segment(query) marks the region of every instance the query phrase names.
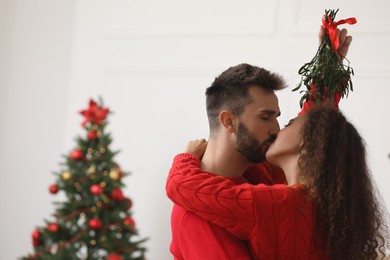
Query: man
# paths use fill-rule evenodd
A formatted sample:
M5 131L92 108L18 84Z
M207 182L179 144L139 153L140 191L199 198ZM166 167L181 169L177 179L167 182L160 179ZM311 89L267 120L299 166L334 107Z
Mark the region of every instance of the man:
M224 71L206 91L206 103L210 129L210 134L207 147L200 164L201 170L232 179L237 185L247 181L253 184L263 183L269 185L286 182L284 175L277 169L265 162L265 154L270 144L274 139L279 130L277 118L280 114L277 97L274 92L284 88L285 84L281 77L264 69L246 64L241 64ZM175 205L172 212L172 241L170 249L176 259L251 259L243 241L232 237L224 231L189 212ZM339 34L340 42L339 53L341 57L345 57L352 39L344 28ZM324 31L322 27L319 36L323 37Z
M281 89L285 86L283 78L264 69L247 64L241 64L226 70L220 75L206 91L206 103L210 129L209 142L201 163L202 170L229 178L237 184L246 182L243 172L251 184L264 183L271 185L275 183L285 183L285 177L280 170L274 169L264 161L265 152L279 130L277 118L280 114L277 98L274 91ZM175 205L173 209L171 222L172 228L172 241L170 249L176 259L251 259L249 251L245 242L234 237L226 231ZM253 163L260 163L264 163L248 167Z

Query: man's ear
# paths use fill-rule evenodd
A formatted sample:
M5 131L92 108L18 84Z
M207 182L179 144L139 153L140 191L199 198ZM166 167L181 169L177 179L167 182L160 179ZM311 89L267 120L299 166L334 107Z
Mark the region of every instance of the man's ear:
M235 131L235 125L234 118L235 120L235 115L229 111L225 110L224 110L220 113L219 118L221 125L231 133L234 133Z

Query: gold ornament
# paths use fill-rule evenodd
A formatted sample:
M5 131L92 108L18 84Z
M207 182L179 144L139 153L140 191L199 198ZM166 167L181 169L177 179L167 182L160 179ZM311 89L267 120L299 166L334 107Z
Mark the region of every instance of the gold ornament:
M113 170L112 168L109 175L112 180L117 181L120 179L121 175L120 171L118 170L120 169L114 168Z
M62 176L63 180L67 181L71 179L72 178L72 174L68 171L64 171L66 172L63 172Z
M82 189L80 183L76 182L72 185L75 187L75 188L77 192L81 192Z
M102 130L100 128L97 132L97 137L99 137L100 138L103 134Z
M96 245L96 240L91 240L90 243L92 246Z
M103 202L97 201L96 203L97 207L101 208L103 204L101 203Z
M109 197L104 194L103 195L102 193L101 198L104 204L108 204L110 201L110 199L108 198Z
M93 154L94 152L93 148L88 148L87 151L89 154Z
M87 170L87 173L90 174L95 174L96 172L96 166L95 165L91 165Z
M96 207L92 207L91 210L92 212L96 212L97 210L97 208Z
M106 151L104 147L100 147L99 151L100 151L101 154L105 153L105 151Z
M107 237L105 236L103 236L99 239L101 243L103 243L107 241Z
M104 181L100 183L100 185L102 188L106 187L107 183L106 185L106 181L105 183Z

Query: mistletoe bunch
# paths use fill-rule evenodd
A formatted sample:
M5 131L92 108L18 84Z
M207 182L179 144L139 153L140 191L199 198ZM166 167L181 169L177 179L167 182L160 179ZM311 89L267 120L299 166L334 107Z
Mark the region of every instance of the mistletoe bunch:
M316 54L312 60L301 67L298 73L302 76L300 82L293 91L296 91L302 87L302 85L306 86L306 90L302 90L304 93L300 101L301 108L305 101L311 103L321 103L323 100L328 99L334 100L337 105L339 100L353 90L353 85L351 79L351 75L354 75L353 69L350 66L349 62L345 57L341 57L338 52L339 42L337 30L337 26L345 23L352 24L356 23L356 18L351 18L334 22L338 9L336 10L325 10L325 14L321 20L326 32L322 42L318 49ZM347 61L347 66L342 62L345 60Z

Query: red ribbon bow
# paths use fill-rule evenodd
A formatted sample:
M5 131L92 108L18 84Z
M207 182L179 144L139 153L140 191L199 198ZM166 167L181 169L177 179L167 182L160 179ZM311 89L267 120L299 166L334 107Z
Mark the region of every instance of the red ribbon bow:
M109 112L109 108L100 107L95 101L91 99L89 103L89 105L88 109L79 112L84 116L84 121L82 122L82 126L84 126L89 122L99 125L104 121L106 117Z
M350 24L354 24L357 22L356 18L352 17L353 18L344 19L337 22L333 22L331 18L329 16L325 15L324 16L322 20L322 23L326 30L326 32L329 36L332 46L336 53L339 46L339 39L337 33L337 27L338 25L347 23Z

